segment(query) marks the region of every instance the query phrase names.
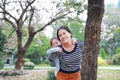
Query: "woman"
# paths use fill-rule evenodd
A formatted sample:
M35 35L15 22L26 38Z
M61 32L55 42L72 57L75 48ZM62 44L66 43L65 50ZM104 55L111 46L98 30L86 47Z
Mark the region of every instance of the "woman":
M61 44L62 45L58 46L62 48L62 51L59 57L60 63L60 69L57 75L57 80L81 80L80 72L80 68L82 61L82 57L83 43L79 41L77 41L74 45L73 42L74 42L72 38L72 34L69 28L65 26L61 26L57 31L57 36L61 43Z

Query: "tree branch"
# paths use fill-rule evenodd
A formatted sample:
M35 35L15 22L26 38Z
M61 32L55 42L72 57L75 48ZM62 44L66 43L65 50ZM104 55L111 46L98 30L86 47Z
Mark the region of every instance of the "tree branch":
M29 6L31 6L31 4L33 4L35 0L34 0L30 2L28 1L27 0L28 6L27 4L24 10L23 8L23 11L20 17L19 16L19 20L22 19Z
M17 28L14 23L6 18L4 18L4 20L11 24L16 31Z
M60 18L65 18L63 17L73 12L75 11L69 11L69 12L58 17L52 19L40 29L35 32L39 32L43 30L49 25L56 21L57 20L62 19Z
M29 31L31 31L30 27L32 27L31 24L32 19L34 14L34 9L31 5L31 13L29 21L29 26L28 24ZM33 29L32 28L32 30L33 30Z
M3 2L3 8L0 4L0 7L2 10L0 13L3 13L4 17L7 15L14 19L16 21L18 20L7 11L6 10L5 8L6 4L7 3Z
M10 36L14 33L15 29L9 34L8 38L10 38Z

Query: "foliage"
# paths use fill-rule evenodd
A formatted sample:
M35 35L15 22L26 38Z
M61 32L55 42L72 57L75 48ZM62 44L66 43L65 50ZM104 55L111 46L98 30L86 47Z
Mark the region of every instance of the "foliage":
M33 62L25 62L23 66L23 69L26 70L30 70L34 69L35 65Z
M116 54L120 53L120 47L117 47L116 52Z
M10 0L2 0L4 1L0 2L0 15L4 15L2 16L0 16L0 19L4 20L4 21L9 23L13 28L16 33L17 36L16 37L18 45L17 46L17 61L15 67L17 69L21 69L22 65L21 66L23 57L24 59L24 53L25 55L27 51L33 40L37 33L42 32L46 27L51 25L52 24L56 21L66 17L68 17L68 15L73 13L79 10L82 11L83 7L82 9L83 4L80 3L80 5L76 4L73 6L75 6L74 10L73 7L71 8L71 1L72 1L76 2L74 0L68 1L69 0L64 1L66 0L55 1L51 0L46 2L46 0L29 0L25 1L21 0L19 1L17 0L13 1L15 0L8 1ZM45 58L44 51L45 53L45 47L42 47L40 53L42 55L40 55L42 59ZM70 2L70 5L64 6L64 2ZM27 27L27 34L24 32L25 26ZM25 36L27 36L27 38L26 40L24 37ZM20 57L22 58L19 58Z
M2 61L0 61L0 69L3 69L4 65L4 62Z
M101 58L103 57L98 57L98 66L103 66L107 65L106 61L103 59Z
M56 31L60 25L61 26L64 25L70 27L72 32L73 32L73 37L77 38L79 40L83 41L84 39L84 28L82 23L84 22L79 18L80 15L81 17L81 15L86 9L86 3L85 5L84 1L80 1L70 0L68 1L66 0L65 4L64 2L64 7L68 8L69 10L69 8L74 10L74 9L78 8L75 13L72 14L67 16L65 19L62 19L58 21L57 20L55 24L53 24L52 28L53 26L53 36L56 36Z
M24 60L23 58L24 62L31 62L30 59L24 58Z
M120 30L119 25L120 27L120 22L119 18L120 18L119 14L120 12L120 8L115 8L107 7L105 10L104 18L103 19L103 24L105 25L104 29L105 27L105 31L106 35L105 38L101 40L101 48L102 46L105 50L107 54L110 54L110 59L111 57L111 56L115 54L116 52L117 47L119 47L120 45Z
M120 65L120 54L117 54L113 55L112 60L113 58L113 64L118 65Z
M63 25L68 26L73 34L71 35L75 38L76 38L81 41L84 41L84 32L83 21L77 17L76 17L73 19L70 18L69 20L65 21L59 21L55 24L57 25L54 25L53 29L54 27L53 36L56 36L56 30L58 29L59 25ZM61 22L62 22L62 23L61 24Z
M45 37L46 36L40 36L40 39L39 40L35 39L33 41L27 52L26 56L25 54L26 58L28 58L33 62L36 64L41 64L39 63L43 60L46 60L47 54L46 53L47 51L50 47L50 39Z
M104 13L105 17L103 19L103 23L107 25L109 27L115 25L118 27L120 26L120 20L119 22L120 15L119 17L120 9L120 8L106 8L105 11L105 15ZM114 17L114 15L115 15L115 16Z
M112 32L113 36L113 37L108 40L104 40L100 41L105 43L100 46L103 47L105 49L106 53L110 54L111 56L115 54L116 53L116 49L120 46L120 28L115 28L111 30L115 30Z
M27 62L31 62L31 60L27 58L23 58L24 63ZM14 61L14 65L16 63L17 59L15 59Z
M64 7L65 5L68 9L68 7L76 9L79 8L76 12L77 14L78 15L83 12L84 12L85 8L86 10L86 5L82 2L84 1L80 1L70 0L68 1L66 0L64 4Z
M100 50L100 54L103 59L106 59L107 55L104 49L105 48L101 48Z
M54 70L50 70L52 71L48 71L48 79L46 80L56 80L56 78L54 74Z
M3 61L6 51L5 42L6 44L6 37L4 33L3 35L2 28L0 28L0 61ZM1 65L2 67L2 62Z
M2 29L0 27L0 51L2 51L3 52L5 48L4 43L5 45L6 39L6 38L4 34L2 33Z
M75 21L71 20L69 20L69 22L68 26L70 26L70 28L73 34L73 37L77 38L79 40L84 41L84 28L82 22L83 24L82 20L81 20L78 18L77 17Z

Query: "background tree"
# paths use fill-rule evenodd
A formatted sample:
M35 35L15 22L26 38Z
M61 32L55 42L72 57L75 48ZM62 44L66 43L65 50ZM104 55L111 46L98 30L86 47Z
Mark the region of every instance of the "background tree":
M104 0L88 0L88 14L85 30L85 37L84 44L83 59L81 72L81 76L82 80L97 80L97 60L99 51L100 37L101 27L102 19L104 11Z
M6 53L6 49L5 45L6 41L6 37L4 33L3 35L3 31L2 26L3 25L1 21L0 22L0 68L1 70L4 66L4 59L6 54L4 53Z
M101 30L104 30L104 33L102 33L102 36L105 36L103 37L101 37L101 48L104 48L105 52L108 54L108 58L110 58L111 60L112 56L116 53L117 46L118 48L120 46L119 42L120 44L120 27L119 29L120 23L119 18L120 18L119 14L120 12L120 8L116 7L111 7L113 8L108 7L106 8L105 9L105 13L103 19L104 29Z
M71 14L65 17L65 19L62 19L57 21L52 25L53 31L53 36L56 36L56 31L60 25L65 25L70 27L72 32L73 34L74 32L73 37L74 37L78 39L78 40L82 40L83 42L84 38L84 25L83 24L85 21L80 18L85 18L85 16L80 17L83 13L84 11L85 13L86 9L87 6L85 2L81 2L82 0L80 1L74 0L69 0L70 2L71 3L66 2L65 5L65 7L67 7L71 6L71 9L73 6L73 8L83 5L83 7L79 9L73 14ZM82 1L86 1L84 0ZM82 36L79 36L80 35Z
M4 33L3 35L2 28L0 28L0 29L0 61L4 61L3 60L5 53L6 47L5 49L6 38Z
M72 33L73 33L73 37L81 41L84 41L84 28L83 21L79 18L78 17L77 15L75 18L69 18L69 20L65 21L60 20L56 22L59 22L54 25L53 26L53 36L56 36L56 30L58 29L59 25L65 25L69 27L70 28ZM63 23L61 23L61 22L62 22ZM57 27L57 25L58 25L58 26ZM79 35L80 35L80 36L79 37ZM60 23L60 24L59 24L59 23Z
M39 0L7 0L3 0L1 1L0 2L0 15L1 15L0 19L5 21L9 23L13 28L16 33L17 37L17 61L15 67L16 69L20 70L23 64L23 58L30 45L31 44L33 39L37 33L42 31L49 25L50 25L57 20L63 18L69 14L78 10L83 5L77 6L79 7L74 7L72 10L70 6L75 4L75 2L72 4L70 3L74 1L74 0L69 1L65 0L67 1L62 0L60 1L48 0L51 2L51 6L49 2L46 6L45 3L43 0L42 1L41 3ZM23 30L25 27L26 25L27 27L27 38L24 44L23 43ZM64 5L70 5L67 7L61 7ZM35 22L39 22L41 24L35 24ZM39 16L39 19L35 19L38 18ZM58 8L59 10L59 11L57 10ZM48 9L45 8L47 7ZM45 13L45 17L44 15ZM41 7L42 6L44 7Z
M30 60L36 64L40 64L40 62L44 61L48 58L47 57L46 53L47 51L50 47L50 39L49 39L44 36L39 36L41 40L38 40L34 39L27 52L25 56L25 57L30 59Z

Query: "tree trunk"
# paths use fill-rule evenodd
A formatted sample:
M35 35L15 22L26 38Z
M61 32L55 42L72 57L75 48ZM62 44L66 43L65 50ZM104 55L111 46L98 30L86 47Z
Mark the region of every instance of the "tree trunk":
M83 55L83 59L81 73L81 79L84 80L97 80L97 61L99 50L100 37L101 27L102 19L104 11L104 0L88 0L88 14L85 30L85 35L84 46Z
M16 70L21 70L22 67L24 63L23 56L24 58L24 53L23 49L19 49L18 51L16 64L15 67Z
M23 59L26 52L32 42L33 39L36 33L36 32L29 31L31 32L29 32L29 36L25 45L24 46L23 48L22 45L22 34L21 29L18 29L16 33L17 33L18 41L18 46L17 59L15 67L16 70L21 70L22 67L24 63L24 60Z

